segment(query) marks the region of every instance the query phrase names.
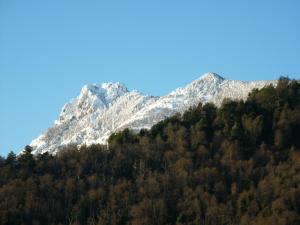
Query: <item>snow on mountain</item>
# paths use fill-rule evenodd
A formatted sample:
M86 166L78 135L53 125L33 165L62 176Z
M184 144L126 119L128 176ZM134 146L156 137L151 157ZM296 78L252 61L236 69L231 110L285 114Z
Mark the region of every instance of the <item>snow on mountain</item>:
M205 103L210 102L220 105L225 98L236 99L245 99L250 91L255 88L259 89L275 81L262 81L246 82L231 80L227 80L216 74L212 73L208 73L182 88L179 88L164 96L156 97L142 94L137 91L130 91L123 85L119 83L109 83L86 85L82 88L79 96L68 103L64 105L58 119L54 123L54 125L29 144L33 147L33 154L48 152L54 154L63 147L70 144L80 145L84 144L89 145L98 143L105 144L110 135L114 132L127 128L137 131L143 128L149 128L156 123L178 112L182 112L188 109L188 108L201 102Z

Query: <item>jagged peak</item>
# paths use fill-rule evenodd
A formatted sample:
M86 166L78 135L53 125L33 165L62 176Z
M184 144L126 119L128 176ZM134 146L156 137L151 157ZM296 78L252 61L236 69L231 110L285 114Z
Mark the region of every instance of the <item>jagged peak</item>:
M107 83L102 83L101 86L103 89L108 90L121 90L125 92L129 91L128 90L126 86L122 83L118 82L105 82Z
M137 131L143 128L149 128L153 125L166 117L170 116L177 112L182 112L190 107L202 102L211 102L220 105L225 98L244 99L253 88L262 88L266 82L258 82L244 83L236 81L227 80L215 73L207 73L183 87L179 88L164 96L159 97L155 97L142 94L137 91L128 91L124 85L118 82L114 83L112 82L97 84L85 85L82 89L80 95L65 105L61 113L59 118L55 123L53 127L46 131L36 139L32 141L31 145L34 149L35 154L48 151L52 154L56 153L60 147L70 144L80 145L84 144L88 145L98 143L105 144L110 134L118 131L127 128Z
M128 91L125 85L119 82L105 82L107 83L95 84L88 84L83 86L81 90L81 93L91 92L92 94L96 94L100 92L102 93L103 91L106 92L128 92Z
M80 93L79 98L83 98L85 96L96 96L101 99L105 99L109 101L111 101L123 95L128 92L128 90L125 85L119 82L109 82L105 83L99 84L94 84L84 85Z

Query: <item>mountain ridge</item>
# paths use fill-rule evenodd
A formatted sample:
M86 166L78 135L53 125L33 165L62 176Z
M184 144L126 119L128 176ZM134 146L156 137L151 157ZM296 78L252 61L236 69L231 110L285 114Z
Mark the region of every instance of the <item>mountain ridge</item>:
M183 87L178 88L166 95L162 96L153 96L143 94L136 90L129 91L124 84L117 82L110 82L99 84L84 85L80 92L79 96L64 105L58 118L54 123L53 127L49 128L38 137L31 142L34 154L48 152L55 155L62 148L67 145L72 144L78 145L105 144L110 135L115 132L128 128L134 131L138 131L143 128L149 129L153 125L165 118L173 115L178 112L180 113L201 102L211 102L219 106L225 98L236 99L245 99L250 91L255 88L259 89L269 84L275 84L275 81L255 81L249 82L230 80L226 79L215 73L207 73Z

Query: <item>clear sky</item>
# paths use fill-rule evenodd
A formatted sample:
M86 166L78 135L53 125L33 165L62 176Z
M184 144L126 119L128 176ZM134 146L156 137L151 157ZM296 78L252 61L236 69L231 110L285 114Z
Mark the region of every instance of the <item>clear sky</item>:
M275 79L282 75L288 75L293 78L300 79L300 0L219 1L179 0L96 1L54 0L48 1L34 0L0 0L0 154L5 156L10 150L17 152L45 129L50 126L57 117L63 104L73 97L77 96L82 86L88 83L99 83L107 81L119 81L126 84L129 89L138 89L146 94L159 95L165 94L177 87L185 85L204 73L211 71L227 78L244 80Z

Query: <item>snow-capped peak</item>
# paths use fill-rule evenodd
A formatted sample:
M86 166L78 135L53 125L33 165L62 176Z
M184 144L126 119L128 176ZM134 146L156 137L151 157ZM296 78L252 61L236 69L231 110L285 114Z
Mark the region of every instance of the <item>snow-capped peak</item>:
M128 89L122 84L118 82L114 83L113 82L109 82L107 83L87 85L84 85L80 93L80 97L86 96L87 95L92 96L94 95L109 103L115 100L115 99L128 92Z
M84 144L88 145L97 143L104 144L112 133L127 128L137 131L143 128L149 128L153 125L161 120L178 112L182 112L192 106L202 102L211 102L220 105L225 98L238 99L244 99L253 88L261 88L265 85L276 82L270 81L246 82L227 80L220 76L214 73L207 73L185 86L175 90L165 96L157 97L142 94L137 91L129 91L123 84L117 83L109 83L86 85L82 88L78 97L65 104L58 118L52 127L47 130L30 144L33 148L33 153L42 153L47 151L53 154L57 153L62 147L71 144L81 145Z
M220 80L224 80L224 78L217 74L212 72L207 72L209 73L206 73L201 76L200 77L198 80L199 82L199 80L206 81L213 81Z

